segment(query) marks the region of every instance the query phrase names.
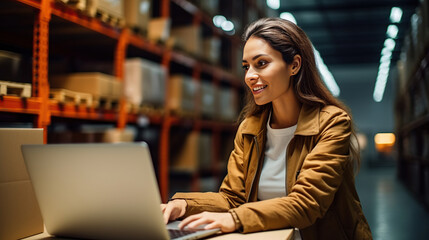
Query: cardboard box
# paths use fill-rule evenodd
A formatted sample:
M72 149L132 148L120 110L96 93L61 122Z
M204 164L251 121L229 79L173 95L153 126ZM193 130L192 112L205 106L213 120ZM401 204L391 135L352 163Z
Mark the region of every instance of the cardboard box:
M112 81L111 82L111 90L110 99L117 100L119 100L121 97L123 93L123 83L120 81L116 79Z
M170 38L171 24L171 19L169 18L154 18L149 21L148 32L148 39L157 42L159 41L164 42L168 42L166 41Z
M189 112L194 112L196 107L195 103L196 101L195 96L198 90L199 86L196 81L189 76L183 75L172 75L169 80L169 94L168 101L169 109L178 111Z
M209 82L203 81L201 84L201 95L200 93L201 98L200 103L201 101L201 111L204 117L211 119L215 117L217 106L218 91L218 87L215 85Z
M152 10L152 0L125 0L123 2L124 18L125 16L126 25L129 26L133 28L137 28L143 32L143 34L147 32Z
M218 64L220 60L221 46L221 39L217 37L208 37L210 38L205 38L203 41L203 55L202 57L212 63L217 64Z
M119 81L116 77L109 75L97 72L87 72L83 73L73 73L61 75L57 75L53 76L49 79L51 88L60 88L67 89L73 91L92 94L95 98L96 97L111 99L115 100L119 99L118 93L123 91L121 89L117 90L117 84Z
M43 221L31 182L22 156L21 149L21 144L43 144L43 129L0 129L0 221L0 239L18 239L43 232Z
M171 38L174 39L175 44L178 48L182 49L187 52L197 56L201 55L202 49L202 31L201 26L197 25L192 25L188 26L176 27L171 30Z
M97 12L105 14L111 17L114 17L119 19L123 19L123 7L122 0L86 0L86 10L87 14L91 16L96 16Z
M177 154L172 155L173 158L171 162L171 170L176 172L191 173L196 172L199 167L199 163L198 159L199 155L199 143L198 145L199 139L199 135L200 135L198 131L193 131L185 137L185 143Z
M20 69L21 56L19 54L11 52L0 50L0 80L7 81L17 81Z
M163 107L165 102L165 98L167 71L162 65L139 58L135 58L131 59L127 59L125 63L124 93L124 95L129 102L138 106L142 104L155 107Z
M225 88L220 88L219 91L219 109L220 119L226 121L235 121L238 119L236 119L238 115L238 98L237 94L233 89Z
M127 129L121 129L113 128L105 131L103 135L103 142L113 143L128 142L133 142L135 137L134 136L133 132Z
M209 133L205 132L201 132L199 136L198 143L198 160L199 170L203 170L208 171L212 170L213 166L213 150L214 152L212 141L212 135Z

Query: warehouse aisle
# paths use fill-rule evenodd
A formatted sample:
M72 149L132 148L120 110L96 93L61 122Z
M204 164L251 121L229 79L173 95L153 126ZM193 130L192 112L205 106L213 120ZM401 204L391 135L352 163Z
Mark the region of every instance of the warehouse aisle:
M363 209L371 228L375 240L394 240L417 239L429 239L429 210L424 208L412 195L410 191L397 179L395 167L386 167L370 168L363 165L357 177L356 186L362 203Z

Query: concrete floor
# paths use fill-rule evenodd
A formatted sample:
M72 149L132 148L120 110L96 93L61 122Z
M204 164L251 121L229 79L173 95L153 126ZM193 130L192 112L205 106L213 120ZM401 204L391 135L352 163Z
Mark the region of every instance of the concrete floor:
M422 203L418 201L397 177L395 166L375 167L366 167L362 166L356 180L356 185L365 215L369 223L375 240L397 240L420 239L429 239L429 209L425 208Z

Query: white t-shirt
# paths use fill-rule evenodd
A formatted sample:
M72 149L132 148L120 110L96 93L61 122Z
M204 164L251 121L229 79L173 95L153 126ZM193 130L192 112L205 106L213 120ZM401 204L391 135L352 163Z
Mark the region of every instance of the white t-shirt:
M283 197L287 195L286 184L286 151L289 144L294 135L297 125L288 128L278 129L272 129L270 125L271 112L267 124L267 139L264 162L258 186L258 200L265 200L279 197ZM299 229L295 228L294 227L294 240L302 240Z
M278 129L272 129L269 123L270 122L271 114L270 115L267 124L267 140L265 152L265 157L259 182L258 191L258 200L264 200L279 197L283 197L287 195L286 188L286 150L289 143L294 135L297 125L288 128Z

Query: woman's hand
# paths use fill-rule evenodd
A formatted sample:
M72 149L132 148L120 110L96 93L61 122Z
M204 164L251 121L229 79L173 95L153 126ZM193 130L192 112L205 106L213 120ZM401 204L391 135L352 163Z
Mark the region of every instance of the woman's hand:
M187 205L186 201L182 199L176 199L171 201L170 201L166 204L161 204L161 210L163 214L165 224L167 224L170 220L172 221L183 216L185 214Z
M208 224L203 229L209 229L220 228L222 232L227 233L232 232L236 230L235 222L232 216L229 212L225 213L209 212L202 212L204 213L197 214L190 216L185 219L179 224L179 228L183 229L185 227L192 229L196 229L203 224Z

